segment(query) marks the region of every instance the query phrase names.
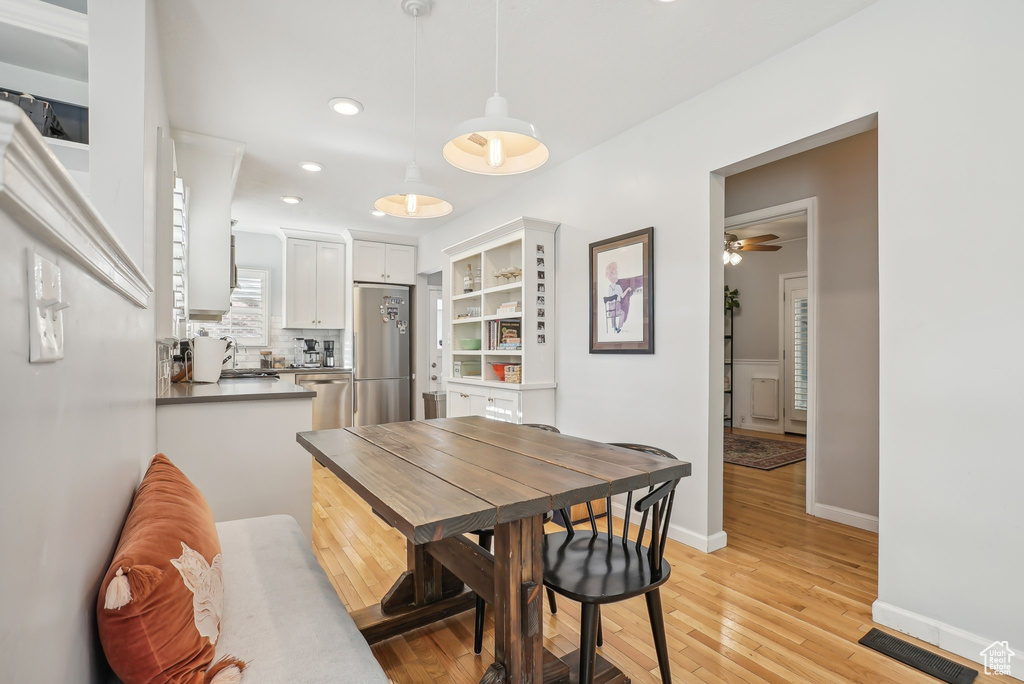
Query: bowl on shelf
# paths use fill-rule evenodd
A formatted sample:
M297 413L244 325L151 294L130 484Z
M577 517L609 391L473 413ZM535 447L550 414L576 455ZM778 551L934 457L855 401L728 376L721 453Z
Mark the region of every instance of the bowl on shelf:
M499 382L509 382L516 383L520 382L521 372L521 364L509 362L489 362ZM510 377L511 373L514 377Z
M481 338L466 338L459 341L463 350L481 350Z

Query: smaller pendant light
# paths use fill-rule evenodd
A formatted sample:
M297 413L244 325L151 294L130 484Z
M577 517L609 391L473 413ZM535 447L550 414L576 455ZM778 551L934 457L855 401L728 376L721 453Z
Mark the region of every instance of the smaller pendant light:
M510 175L528 172L540 167L549 159L549 149L541 142L533 125L525 121L509 117L507 100L498 93L498 0L495 0L495 94L487 100L483 117L468 120L457 126L443 149L443 157L456 168L475 173L489 175Z
M424 182L421 170L416 161L416 122L417 88L416 71L418 32L418 17L421 13L426 14L430 9L430 0L403 0L402 4L403 10L414 17L413 122L413 159L406 169L405 180L401 183L386 190L374 204L375 209L391 216L406 218L433 218L447 215L453 211L453 205L441 198L441 190Z

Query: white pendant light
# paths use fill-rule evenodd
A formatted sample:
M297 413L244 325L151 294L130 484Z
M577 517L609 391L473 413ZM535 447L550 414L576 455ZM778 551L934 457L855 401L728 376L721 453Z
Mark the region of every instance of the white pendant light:
M467 120L456 127L443 149L443 157L456 168L475 173L489 175L510 175L528 172L540 167L548 160L549 150L540 139L534 126L528 122L509 117L507 100L500 95L498 89L498 0L495 0L495 94L486 101L484 117Z
M406 169L405 181L385 191L381 197L375 201L374 206L376 210L388 215L403 218L434 218L446 215L453 211L453 206L441 197L441 190L424 182L420 168L416 161L416 122L417 88L416 72L418 32L418 16L429 12L431 7L430 0L402 0L402 10L414 17L413 104L413 159Z

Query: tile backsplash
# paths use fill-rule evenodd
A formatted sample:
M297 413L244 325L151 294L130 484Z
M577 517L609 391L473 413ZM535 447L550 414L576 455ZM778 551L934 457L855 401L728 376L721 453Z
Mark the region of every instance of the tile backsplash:
M270 320L269 345L264 347L250 346L241 348L237 357L237 368L260 367L260 350L271 349L274 356L284 356L286 366L294 362L294 338L299 337L305 338L309 337L317 339L320 343L317 350L323 352L323 341L328 340L334 341L339 366L341 367L343 330L309 329L305 330L281 328L282 320L280 316L272 316Z

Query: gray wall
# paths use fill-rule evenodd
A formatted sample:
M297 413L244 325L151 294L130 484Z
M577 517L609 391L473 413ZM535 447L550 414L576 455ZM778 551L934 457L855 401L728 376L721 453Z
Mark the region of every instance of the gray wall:
M779 274L806 271L807 239L791 241L783 244L782 249L776 252L745 252L739 266L725 266L725 283L731 289L738 289L741 307L734 312L734 358L739 359L778 360L781 356L779 345L779 315L778 278ZM729 186L727 181L727 204Z
M877 131L871 131L726 178L726 217L814 196L818 198L818 359L817 502L872 516L878 515L879 395L878 212Z

